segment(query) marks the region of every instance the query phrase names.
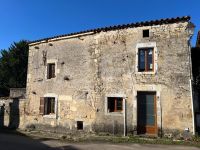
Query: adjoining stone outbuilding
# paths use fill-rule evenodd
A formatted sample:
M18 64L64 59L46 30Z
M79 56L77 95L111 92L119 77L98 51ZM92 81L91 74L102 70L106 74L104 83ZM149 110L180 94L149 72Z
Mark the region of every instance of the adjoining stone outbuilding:
M26 89L24 88L11 88L9 97L0 97L0 129L8 128L11 129L23 128L24 126L25 107L26 103L27 102L25 98L26 96Z
M72 131L79 130L99 132L108 132L116 134L123 133L151 134L157 135L164 133L170 133L187 130L194 133L194 120L191 81L191 70L190 39L192 35L191 29L193 25L190 21L190 17L186 17L165 19L114 26L102 28L48 38L30 42L28 65L27 86L27 100L25 122L26 126L34 125L35 127L46 130L52 127L58 127L66 131Z

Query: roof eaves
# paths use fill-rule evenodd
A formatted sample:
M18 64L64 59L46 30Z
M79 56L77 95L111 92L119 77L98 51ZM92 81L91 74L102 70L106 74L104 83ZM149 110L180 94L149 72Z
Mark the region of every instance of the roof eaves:
M84 35L88 33L98 33L102 31L105 32L112 30L116 30L128 28L138 27L147 26L160 25L165 24L169 24L181 22L190 22L188 21L192 18L189 16L182 16L184 17L169 18L157 20L146 21L144 22L139 22L128 24L117 25L106 27L99 28L88 30L77 32L67 34L59 35L47 38L45 38L29 42L29 45L35 45L41 43L48 42L50 40L55 39L59 39L65 37L76 36L80 36Z

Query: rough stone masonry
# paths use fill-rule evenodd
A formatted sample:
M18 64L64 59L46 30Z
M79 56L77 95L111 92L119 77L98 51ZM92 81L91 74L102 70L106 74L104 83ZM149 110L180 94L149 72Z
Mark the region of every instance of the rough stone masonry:
M74 132L78 130L98 132L108 132L114 134L121 134L125 132L132 133L140 133L140 131L156 135L166 133L181 132L185 130L192 132L194 128L193 121L193 111L190 82L191 73L190 70L191 66L190 59L189 41L191 36L188 32L188 28L190 17L184 17L180 18L173 18L104 28L92 30L34 41L30 43L28 64L27 87L27 98L26 111L24 121L21 126L25 127L33 125L36 128L43 130L59 129L63 132ZM145 55L145 67L148 60L152 60L150 67L151 71L140 71L139 67L142 60L139 55L141 49L152 49L153 50ZM48 65L51 65L54 75L48 80L49 70ZM140 93L142 93L145 103L141 103L142 99ZM148 102L153 99L153 106ZM151 58L147 58L146 55L151 55ZM149 32L144 36L144 32ZM40 112L48 112L45 114ZM151 94L155 95L152 98Z

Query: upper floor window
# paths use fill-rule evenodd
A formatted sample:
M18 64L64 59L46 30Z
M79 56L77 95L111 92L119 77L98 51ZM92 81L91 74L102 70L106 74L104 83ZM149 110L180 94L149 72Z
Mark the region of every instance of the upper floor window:
M55 63L48 63L47 66L47 79L55 78Z
M149 29L145 30L143 30L143 37L149 37Z
M139 56L138 61L138 71L140 72L144 72L153 71L154 67L153 58L153 48L141 48L143 49L139 49L138 52L138 58Z

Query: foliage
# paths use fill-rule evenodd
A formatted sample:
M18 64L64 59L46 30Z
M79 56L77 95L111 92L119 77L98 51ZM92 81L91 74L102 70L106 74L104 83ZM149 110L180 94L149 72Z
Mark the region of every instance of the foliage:
M21 88L26 86L27 67L28 61L28 42L24 40L18 42L14 42L6 51L5 49L0 51L0 96L8 96L10 87L11 88Z
M200 58L199 60L200 52L200 48L194 47L196 48L192 48L192 56L191 54L192 58L192 64L193 80L193 84L195 88L195 89L200 90Z

